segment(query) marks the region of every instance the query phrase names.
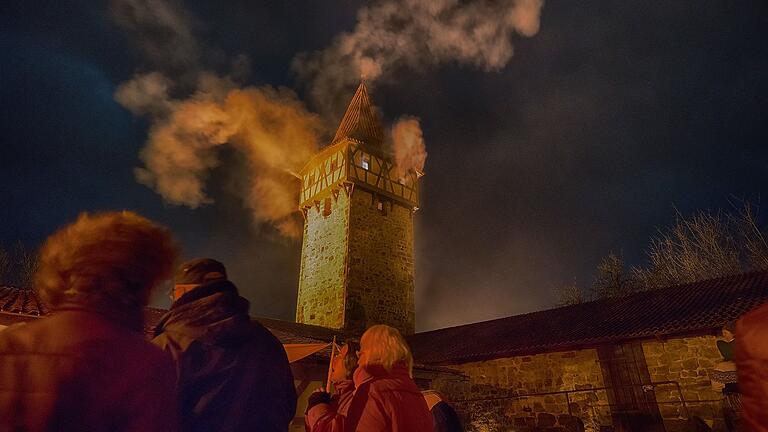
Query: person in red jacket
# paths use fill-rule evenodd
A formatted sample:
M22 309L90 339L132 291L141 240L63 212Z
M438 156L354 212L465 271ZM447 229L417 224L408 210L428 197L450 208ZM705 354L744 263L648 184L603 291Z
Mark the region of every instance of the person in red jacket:
M433 432L432 416L421 392L411 377L413 360L409 347L397 329L384 325L376 325L369 328L361 337L358 366L353 375L354 392L349 404L339 408L335 415L334 429L327 429L336 432L364 431L369 432ZM332 406L325 401L312 400L310 406L308 416L315 410L333 412Z
M310 396L308 403L308 411L305 419L308 432L342 432L345 418L338 413L346 413L353 398L355 386L352 377L358 366L358 356L359 344L353 341L348 341L341 349L339 353L333 360L331 366L331 381L334 386L334 394L329 396L323 389L319 389Z
M736 324L735 346L735 356L739 391L741 396L742 415L741 419L743 430L751 432L768 432L768 303L744 315Z
M90 215L85 214L47 239L41 251L34 285L53 312L51 316L12 326L0 332L0 431L21 431L34 432L53 431L132 432L177 430L178 415L174 368L170 357L143 338L143 308L149 300L151 290L170 274L178 251L169 231L130 211Z

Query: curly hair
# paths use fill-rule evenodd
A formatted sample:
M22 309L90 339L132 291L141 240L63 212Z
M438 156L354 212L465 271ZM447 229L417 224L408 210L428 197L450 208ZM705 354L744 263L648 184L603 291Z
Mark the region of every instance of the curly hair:
M75 222L62 228L48 237L40 252L38 269L34 277L35 286L43 299L52 307L68 302L91 305L109 305L113 307L135 309L147 304L152 290L158 283L170 275L178 254L178 249L168 229L164 228L133 212L124 211L92 214L81 213Z
M389 371L395 364L402 363L407 367L409 374L412 374L413 358L410 349L403 337L397 329L386 325L374 325L367 330L362 336L360 341L361 353L365 352L365 356L361 355L360 366L371 365L380 365Z

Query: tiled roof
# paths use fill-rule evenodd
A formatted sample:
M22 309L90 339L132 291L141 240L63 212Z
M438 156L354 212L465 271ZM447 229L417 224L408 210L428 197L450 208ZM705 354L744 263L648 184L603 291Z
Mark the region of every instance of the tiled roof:
M726 322L733 320L768 300L768 272L755 272L644 292L620 298L602 300L421 333L407 337L416 361L429 364L452 364L589 347L605 343L625 341L635 339L715 332Z
M335 335L337 338L337 342L341 343L350 338L359 339L360 335L313 325L260 317L253 317L253 320L257 321L265 327L284 344L328 343L332 341ZM162 309L146 308L145 312L146 326L153 329L162 317L166 311ZM330 348L318 352L315 356L330 358ZM153 309L152 315L146 311ZM156 315L157 311L160 315Z
M340 343L347 339L352 338L359 339L361 335L338 330L331 329L319 326L267 318L255 317L254 319L266 327L283 343L312 343L331 342L335 335Z
M335 144L345 138L351 138L368 144L370 150L379 149L383 142L384 134L368 94L367 88L364 82L361 82L354 95L343 117L331 144Z
M39 298L35 290L8 286L0 286L0 313L11 314L25 316L35 317L47 314L47 309Z
M353 334L318 326L267 318L256 317L256 320L266 327L283 343L312 343L331 342L335 335L340 342L350 338L359 338L360 334ZM42 317L50 312L34 290L9 286L0 286L0 313L16 315L21 319ZM145 320L144 332L149 336L154 332L154 328L168 310L146 306L144 310ZM329 352L324 355L328 358Z

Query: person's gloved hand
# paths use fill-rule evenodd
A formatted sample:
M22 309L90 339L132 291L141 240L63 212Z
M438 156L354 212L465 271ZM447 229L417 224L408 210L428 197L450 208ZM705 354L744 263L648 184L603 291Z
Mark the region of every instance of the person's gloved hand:
M307 411L316 405L322 403L328 404L331 402L331 398L329 394L322 389L318 389L309 396L308 400Z

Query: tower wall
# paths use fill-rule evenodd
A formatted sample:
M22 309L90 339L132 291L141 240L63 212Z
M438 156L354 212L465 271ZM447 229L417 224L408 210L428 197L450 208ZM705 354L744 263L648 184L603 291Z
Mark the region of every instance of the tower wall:
M411 210L387 200L382 201L382 210L378 208L378 201L375 195L361 188L356 188L351 196L349 234L349 252L345 326L349 329L361 331L374 324L386 324L397 328L406 335L414 332L415 318L414 299L413 226L413 214Z
M344 324L344 294L349 222L349 199L345 192L341 191L336 198L331 197L321 200L319 210L314 207L307 210L304 228L300 278L297 302L296 321L300 323L311 324L332 328L342 328ZM326 214L326 199L330 200L330 214Z

